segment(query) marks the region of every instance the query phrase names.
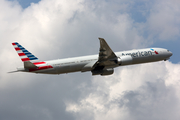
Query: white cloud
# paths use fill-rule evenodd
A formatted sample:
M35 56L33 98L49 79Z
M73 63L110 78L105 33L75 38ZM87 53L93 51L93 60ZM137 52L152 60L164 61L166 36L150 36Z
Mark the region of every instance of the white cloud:
M175 0L176 1L162 0L158 0L153 6L150 11L150 14L147 20L147 29L149 33L150 31L150 38L152 39L169 40L177 40L180 36L180 31L179 27L180 23L180 15L179 2Z
M179 74L180 69L180 65L175 65L169 62L156 62L158 63L153 63L140 65L130 66L118 69L116 71L115 75L107 77L96 77L92 80L93 84L90 88L84 87L81 88L82 92L87 89L93 89L77 102L75 103L70 102L65 104L67 105L66 110L75 114L77 119L81 119L82 116L85 119L88 119L90 116L96 120L103 119L133 119L131 120L140 119L147 119L151 120L152 119L156 120L161 119L171 119L178 120L180 117L178 113L180 105L180 98L179 94L180 88L174 86L179 86L180 77ZM173 74L176 77L171 78ZM86 114L88 114L88 117L86 118Z

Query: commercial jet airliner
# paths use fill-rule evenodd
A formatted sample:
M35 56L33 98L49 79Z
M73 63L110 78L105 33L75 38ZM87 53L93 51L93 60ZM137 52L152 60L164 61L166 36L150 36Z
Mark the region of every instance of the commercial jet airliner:
M165 61L169 59L172 55L172 54L173 53L166 49L160 48L154 48L138 49L126 51L117 52L113 52L112 50L107 43L103 38L99 38L100 42L100 45L99 54L86 56L78 57L64 59L60 59L48 61L31 62L35 60L39 59L36 57L18 43L16 42L12 43L12 44L20 57L24 65L25 66L19 67L18 66L17 71L13 71L9 73L16 72L28 72L32 73L51 74L61 74L66 73L77 72L79 71L84 72L91 71L93 76L94 75L100 75L104 76L105 75L109 75L113 74L114 70L115 67L144 63L159 61L163 60Z

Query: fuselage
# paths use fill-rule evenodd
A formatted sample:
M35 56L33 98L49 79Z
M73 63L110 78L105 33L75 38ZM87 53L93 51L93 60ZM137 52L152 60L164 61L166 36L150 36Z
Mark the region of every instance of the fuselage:
M83 72L83 69L87 64L92 63L96 61L98 61L98 55L90 55L88 56L76 57L72 58L60 59L33 63L39 68L25 69L23 68L25 67L19 67L18 69L19 71L36 73L49 74L61 74L65 73L76 72L80 71ZM120 63L122 64L111 64L110 66L106 66L106 69L111 68L119 67L120 66L138 64L143 63L154 62L158 61L165 60L169 59L172 54L169 50L161 48L148 48L144 49L139 49L131 50L127 51L115 52L116 56L121 59L125 59Z

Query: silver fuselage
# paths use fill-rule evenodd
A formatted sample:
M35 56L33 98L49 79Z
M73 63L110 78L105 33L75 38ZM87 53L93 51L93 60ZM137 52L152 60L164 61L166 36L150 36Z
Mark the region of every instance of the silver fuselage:
M89 63L93 61L97 61L98 59L98 55L88 55L90 56L74 57L75 58L60 59L48 61L43 61L47 64L40 65L42 64L36 66L40 67L43 66L52 66L52 67L47 69L43 69L31 71L27 69L23 69L23 67L19 67L18 69L19 71L36 73L49 74L60 74L74 72L82 71L83 67ZM169 59L172 54L169 50L161 48L148 48L146 49L141 49L126 51L119 52L115 52L116 56L120 57L120 58L124 56L131 56L132 58L132 62L130 63L119 65L120 64L115 64L110 66L106 66L106 68L114 68L119 66L136 64L152 62L158 61L165 60ZM152 49L154 50L151 50Z

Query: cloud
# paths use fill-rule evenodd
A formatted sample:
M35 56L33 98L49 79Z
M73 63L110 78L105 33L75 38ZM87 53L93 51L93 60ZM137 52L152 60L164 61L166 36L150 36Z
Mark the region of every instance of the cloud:
M159 40L166 41L177 40L180 36L179 32L180 32L179 26L180 24L179 20L180 18L179 16L180 12L179 5L179 1L175 0L173 1L163 0L159 0L155 2L154 3L149 10L144 13L146 16L146 21L144 25L145 32L149 32L148 33L149 40L156 40L157 42L157 38Z
M171 75L175 76L179 76L178 74L180 71L180 65L174 65L169 62L160 62L156 63L152 63L135 66L130 66L118 69L115 74L115 75L103 78L99 77L96 77L92 80L93 84L90 88L84 87L81 88L83 91L87 89L92 89L91 92L87 92L86 95L77 102L66 102L66 110L76 115L76 119L85 119L92 118L96 120L101 119L112 119L116 120L121 119L130 119L134 120L139 119L150 119L148 120L155 119L153 120L164 119L164 120L173 119L178 120L180 117L178 113L180 105L179 101L180 97L178 93L180 89L175 86L179 86L180 79L176 77L172 79L169 79ZM174 71L169 70L174 68ZM171 84L176 84L174 87L174 85Z
M171 115L175 120L179 118L179 113L170 111L179 111L179 77L178 73L180 68L179 64L173 64L169 62L164 62L123 67L117 68L115 74L106 77L96 76L91 76L91 73L75 73L59 75L44 75L23 73L7 74L6 72L13 70L22 64L11 43L17 41L41 60L47 60L60 58L80 56L90 54L97 54L99 49L99 44L98 37L104 37L114 51L118 51L123 50L146 47L152 44L149 40L157 36L162 40L178 37L178 11L177 4L174 9L170 9L175 3L168 4L158 0L158 4L152 2L144 14L147 20L145 23L138 22L134 20L129 9L136 3L122 0L105 1L95 0L97 1L71 0L43 0L36 4L32 3L28 8L24 9L16 2L0 0L0 36L1 44L0 63L2 64L0 68L0 114L0 119L62 119L144 119L150 118L155 119L168 119ZM162 23L159 21L163 19L164 9L169 13L173 13L169 19L165 19ZM160 28L168 23L172 23L166 27ZM162 5L163 11L158 7ZM170 27L172 31L176 32L168 32ZM172 22L177 19L175 23Z

